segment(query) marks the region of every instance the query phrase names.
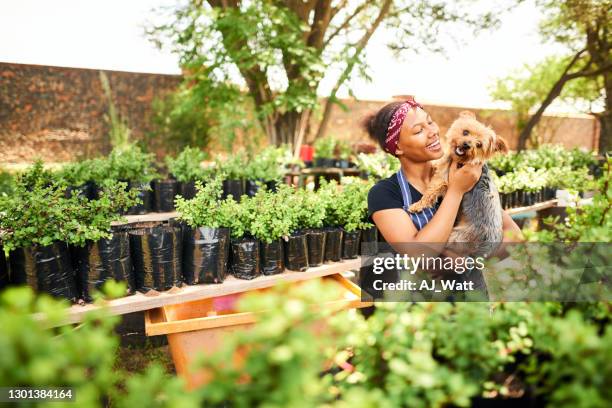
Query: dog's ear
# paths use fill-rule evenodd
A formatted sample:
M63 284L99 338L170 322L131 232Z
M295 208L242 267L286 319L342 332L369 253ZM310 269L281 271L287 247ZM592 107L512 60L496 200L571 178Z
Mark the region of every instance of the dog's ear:
M459 113L460 118L461 117L464 117L474 119L476 119L475 114L473 112L469 111L463 111Z
M500 153L506 153L510 150L509 149L508 145L504 138L498 135L497 135L496 139L495 148L495 152Z

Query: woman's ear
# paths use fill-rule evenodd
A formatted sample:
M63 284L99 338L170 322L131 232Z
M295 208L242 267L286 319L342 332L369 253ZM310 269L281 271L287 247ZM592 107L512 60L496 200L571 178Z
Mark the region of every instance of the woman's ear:
M507 153L509 150L508 145L504 138L498 135L497 135L496 139L495 148L495 152L502 153Z

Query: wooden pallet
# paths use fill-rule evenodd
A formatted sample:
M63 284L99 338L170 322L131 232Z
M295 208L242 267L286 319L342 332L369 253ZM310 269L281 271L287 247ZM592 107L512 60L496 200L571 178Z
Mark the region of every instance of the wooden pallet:
M361 263L361 258L325 264L318 267L312 267L303 272L287 271L279 275L261 276L252 280L246 280L238 279L230 275L220 284L208 284L188 286L177 288L168 292L161 292L153 296L140 293L125 297L108 301L101 304L75 305L70 307L66 324L75 323L82 321L86 313L104 307L111 315L118 315L132 313L180 303L270 287L282 281L289 282L301 281L344 272L350 270L360 269Z

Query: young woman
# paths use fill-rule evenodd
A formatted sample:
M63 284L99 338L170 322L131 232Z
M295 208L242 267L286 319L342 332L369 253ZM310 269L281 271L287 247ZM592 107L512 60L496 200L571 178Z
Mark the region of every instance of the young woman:
M379 181L370 191L368 197L368 209L370 218L388 243L446 243L452 230L463 195L472 189L479 179L482 169L482 165L466 165L458 169L454 162L449 173L448 189L444 197L433 207L416 214L411 214L406 211L409 205L419 200L426 189L432 177L433 161L443 156L438 126L420 104L411 98L404 102L395 102L387 104L376 113L366 118L365 127L371 137L389 154L396 156L401 164L401 169L390 177ZM504 212L503 217L504 242L521 239L521 231L508 214Z
M463 195L472 189L478 181L482 172L482 165L465 165L460 168L453 162L450 170L447 193L431 208L427 208L419 213L407 213L408 207L421 198L432 178L434 160L440 159L443 155L438 126L420 104L411 98L406 101L387 104L376 113L365 119L365 127L372 138L376 140L387 153L397 157L402 167L398 172L374 185L368 194L368 208L370 219L395 252L415 257L423 255L427 257L458 257L452 251L445 247L454 225ZM469 284L479 300L486 300L488 296L483 274L475 268L454 274L453 279ZM508 214L504 212L503 217L504 243L522 238L520 230ZM370 273L364 273L360 286L376 298L381 299L382 293L373 283L377 277ZM395 282L399 277L396 272L388 271L382 278L387 282ZM444 277L447 271L427 270L433 279ZM460 299L462 295L453 294L446 299L455 300Z

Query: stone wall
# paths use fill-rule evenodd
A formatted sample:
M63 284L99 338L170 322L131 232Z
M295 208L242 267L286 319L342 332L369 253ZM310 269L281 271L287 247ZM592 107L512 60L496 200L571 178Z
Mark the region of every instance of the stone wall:
M108 101L101 86L99 70L4 63L0 63L0 162L7 163L30 161L38 155L48 161L65 161L84 156L94 155L108 150L108 124L105 117L108 111ZM151 129L151 103L153 99L176 87L182 81L180 76L109 71L104 71L109 80L114 104L121 116L127 119L134 137L138 139Z

